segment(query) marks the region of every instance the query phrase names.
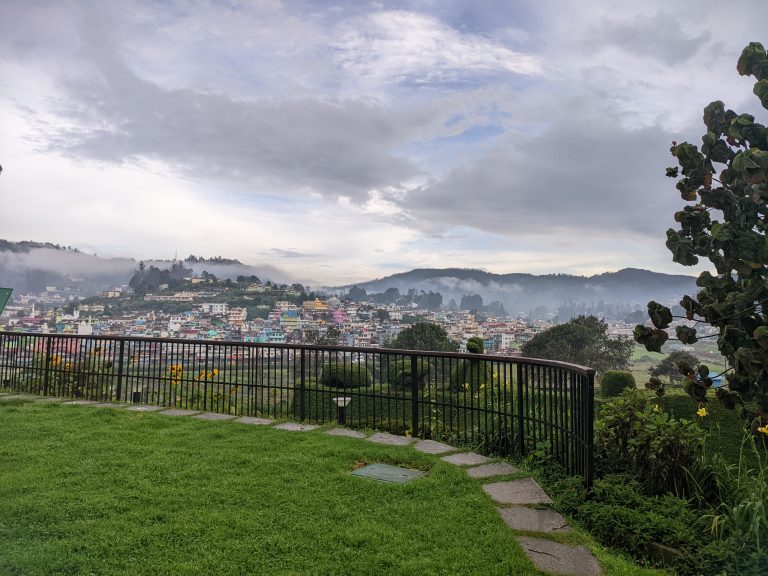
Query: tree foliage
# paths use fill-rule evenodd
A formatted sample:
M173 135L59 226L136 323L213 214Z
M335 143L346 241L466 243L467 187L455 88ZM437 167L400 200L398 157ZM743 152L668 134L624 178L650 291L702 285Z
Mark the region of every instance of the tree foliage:
M688 372L687 367L692 367L698 365L699 361L696 357L689 353L681 350L676 350L668 355L649 371L652 378L657 378L664 377L668 378L670 384L680 383Z
M459 347L457 343L450 339L446 331L439 325L427 322L419 322L401 332L394 340L391 344L391 348L410 350L443 351L457 351Z
M633 345L630 339L610 339L606 332L608 324L594 316L580 316L565 323L553 327L538 334L522 346L522 354L527 357L548 359L569 362L593 368L601 374L608 370L624 370L628 368Z
M718 349L726 358L731 370L727 375L728 386L717 389L717 396L729 407L751 401L757 402L757 413L746 411L754 430L768 422L768 313L765 308L768 297L768 240L765 235L768 221L768 130L750 114L739 114L725 107L722 101L714 101L705 108L703 118L706 128L701 147L686 142L672 145L671 152L679 166L667 168L667 175L677 179L676 187L684 200L690 203L674 215L680 229L668 229L666 244L676 262L688 266L697 264L700 258L709 259L717 273L702 272L697 279L698 292L695 297L686 295L680 302L687 319L716 328ZM754 92L764 108L768 109L768 55L761 43L751 43L743 51L737 65L738 74L755 77ZM634 338L648 349L658 351L667 337L666 331L672 320L670 309L651 301L648 306L653 328L637 325ZM689 370L686 390L698 402L706 401L706 393L712 383L705 365ZM683 325L676 327L677 338L688 345L700 338L695 328Z

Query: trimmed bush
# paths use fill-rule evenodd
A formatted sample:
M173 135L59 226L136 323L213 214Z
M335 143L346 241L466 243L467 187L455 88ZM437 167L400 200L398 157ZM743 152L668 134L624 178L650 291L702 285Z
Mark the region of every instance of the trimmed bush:
M353 364L338 362L330 362L323 365L322 371L320 377L320 384L327 387L336 388L357 388L371 386L374 381L368 369L361 364Z
M601 383L601 389L603 396L610 397L616 397L624 390L630 388L636 388L636 384L633 375L629 372L614 370L609 370L604 373Z
M484 351L484 342L482 338L478 337L472 337L468 339L466 347L467 352L471 353L482 354Z
M390 360L386 370L389 385L399 389L403 389L410 390L412 385L412 367L410 358ZM421 358L417 358L416 365L416 374L419 388L422 388L431 371L431 365L428 360Z

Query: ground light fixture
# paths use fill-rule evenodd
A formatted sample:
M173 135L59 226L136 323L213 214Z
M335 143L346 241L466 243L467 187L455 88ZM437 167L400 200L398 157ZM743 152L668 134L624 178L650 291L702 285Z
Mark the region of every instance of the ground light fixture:
M333 397L332 400L337 406L337 420L339 425L344 425L346 422L346 411L347 407L352 400L352 397L342 396L340 397Z

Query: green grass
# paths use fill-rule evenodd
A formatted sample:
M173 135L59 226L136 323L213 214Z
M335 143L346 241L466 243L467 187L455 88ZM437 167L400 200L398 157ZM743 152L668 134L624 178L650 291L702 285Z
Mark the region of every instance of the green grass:
M481 481L469 479L462 470L409 448L380 446L353 439L330 437L319 432L294 433L227 422L211 422L118 410L13 401L0 403L0 573L12 575L65 574L342 574L539 574L527 560L481 488ZM428 476L403 486L352 477L349 472L360 462L386 462L428 471ZM578 532L573 543L592 545L607 574L628 575L652 574L592 544L587 535Z
M0 406L0 429L4 430L0 453L0 574L536 574L482 491L457 468L410 449L387 447L314 433L300 434L224 422L216 423L146 414L58 405ZM394 463L430 471L426 478L399 487L350 476L357 461Z

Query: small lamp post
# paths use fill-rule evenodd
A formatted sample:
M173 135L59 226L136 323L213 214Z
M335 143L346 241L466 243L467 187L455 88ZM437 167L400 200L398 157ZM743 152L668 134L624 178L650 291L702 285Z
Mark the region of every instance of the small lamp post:
M337 419L339 425L344 425L346 422L346 411L347 407L352 400L352 397L341 396L343 397L337 397L331 398L337 407Z

